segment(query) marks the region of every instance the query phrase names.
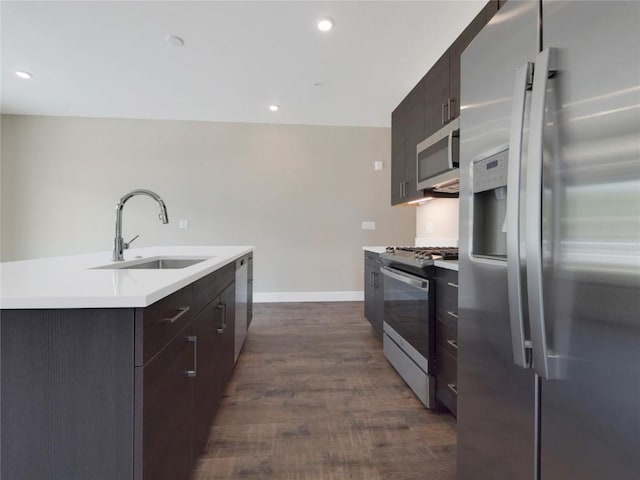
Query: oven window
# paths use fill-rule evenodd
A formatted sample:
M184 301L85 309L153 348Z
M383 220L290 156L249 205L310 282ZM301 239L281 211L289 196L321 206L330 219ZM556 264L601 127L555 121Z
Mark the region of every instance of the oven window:
M388 276L384 280L384 321L388 324L421 354L425 359L429 359L429 293Z

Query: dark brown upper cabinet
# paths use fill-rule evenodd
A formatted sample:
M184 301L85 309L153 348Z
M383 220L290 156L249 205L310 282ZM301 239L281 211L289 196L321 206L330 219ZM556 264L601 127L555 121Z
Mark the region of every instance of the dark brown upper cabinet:
M424 125L422 138L417 142L419 143L432 134L437 131L451 119L450 108L451 95L450 90L451 77L450 70L450 52L446 51L424 77Z
M422 192L417 192L416 146L422 139L424 128L423 110L424 111L423 81L422 79L392 113L392 139L391 154L392 158L391 171L391 205L408 202L423 197Z
M424 197L424 192L417 190L416 148L419 143L459 116L460 110L460 59L463 51L498 10L499 5L497 0L491 0L411 91L392 113L391 164L391 205L403 204Z

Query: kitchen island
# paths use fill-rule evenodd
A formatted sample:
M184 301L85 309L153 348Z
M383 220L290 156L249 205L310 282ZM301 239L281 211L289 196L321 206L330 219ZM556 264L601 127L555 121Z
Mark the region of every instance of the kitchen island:
M246 328L251 318L252 247L154 247L127 251L125 262L111 262L109 253L9 262L0 265L0 384L1 390L0 477L15 480L38 478L43 480L188 479L197 458L205 445L215 413L238 354L236 332ZM236 277L248 284L236 289ZM237 311L241 319L236 330Z

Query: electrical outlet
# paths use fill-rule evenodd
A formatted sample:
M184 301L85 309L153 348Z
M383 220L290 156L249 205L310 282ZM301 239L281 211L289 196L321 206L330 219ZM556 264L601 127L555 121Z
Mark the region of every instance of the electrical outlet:
M180 219L179 222L179 229L188 229L189 227L189 223L188 219Z
M361 224L362 231L363 230L375 230L376 228L375 222L371 221L363 221Z
M375 171L379 171L383 170L383 162L381 161L375 161L374 163L374 167Z

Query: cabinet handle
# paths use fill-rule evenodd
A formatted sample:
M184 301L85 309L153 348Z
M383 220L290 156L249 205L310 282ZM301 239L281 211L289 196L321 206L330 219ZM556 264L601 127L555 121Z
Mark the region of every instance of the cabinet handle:
M447 314L457 319L458 318L458 314L455 312L451 311L447 311Z
M458 284L450 282L448 282L447 285L450 286L454 288L458 288L459 286Z
M173 316L168 318L164 318L160 321L163 323L167 323L172 324L185 314L190 310L190 306L188 306L184 307L178 308L178 313L177 313Z
M447 384L447 386L451 391L457 395L458 393L456 384Z
M446 103L442 103L444 104L441 104L441 124L444 125L445 123L445 117L444 110L445 112Z
M447 344L448 344L457 350L458 348L458 346L455 340L450 340L452 339L448 340L447 339Z
M374 276L375 274L374 272L370 272L370 288L375 288L375 280Z
M218 327L215 331L219 334L225 333L224 332L226 325L226 308L224 304L218 304L216 307L219 313L219 320Z
M196 377L197 373L197 337L195 336L187 336L187 341L193 343L193 369L185 372L186 376L190 378Z
M451 119L451 105L454 101L454 99L450 98L449 97L447 104L447 121L450 121Z

